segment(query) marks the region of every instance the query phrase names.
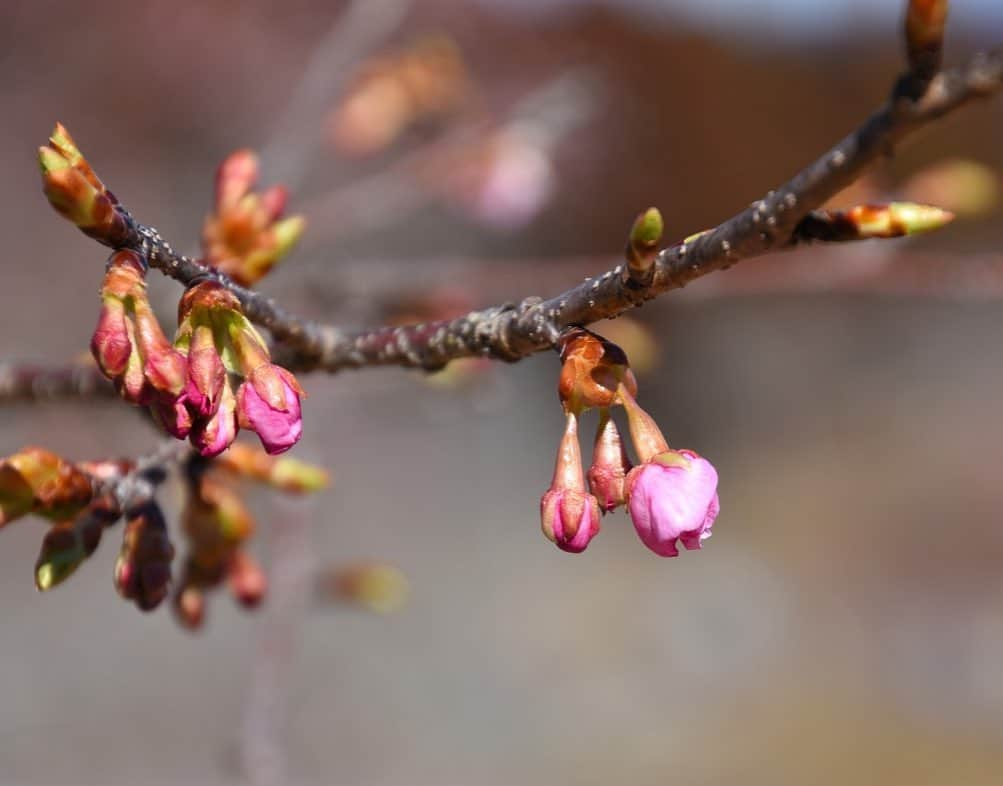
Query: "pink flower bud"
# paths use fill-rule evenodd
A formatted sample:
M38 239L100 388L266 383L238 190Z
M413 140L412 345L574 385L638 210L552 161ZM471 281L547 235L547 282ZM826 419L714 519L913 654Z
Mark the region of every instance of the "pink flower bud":
M103 302L99 320L91 341L91 351L101 371L109 378L114 378L124 372L133 349L127 326L124 304L116 298L106 297Z
M211 326L207 324L197 324L193 329L188 354L188 370L184 393L184 398L197 416L208 417L215 413L219 405L227 383L226 370L216 347Z
M565 432L559 446L552 483L541 499L541 521L543 534L563 551L578 553L584 550L599 531L599 503L591 494L586 493L580 450L577 435L577 416L568 412Z
M593 495L567 489L550 489L544 495L541 501L542 528L545 535L561 549L571 553L579 553L585 550L591 540L599 531L599 504Z
M238 429L236 414L236 399L229 384L225 384L216 410L211 416L197 420L190 432L190 441L199 450L200 454L206 457L212 457L220 454L232 443L236 436Z
M626 502L625 478L632 467L625 452L619 432L607 409L601 410L599 425L593 451L593 462L587 473L589 488L596 497L603 511L609 512Z
M700 549L702 541L711 536L711 528L719 512L719 502L717 492L717 472L710 462L690 450L669 450L656 456L646 463L631 470L627 477L628 509L638 535L647 547L659 555L669 557L678 555L677 540L681 540L684 547L689 550Z
M189 434L193 425L193 419L184 394L177 397L163 395L156 397L151 405L151 414L156 422L169 434L178 439L185 439Z
M240 425L257 433L266 452L273 455L288 450L300 439L302 432L302 420L300 399L303 392L294 376L283 368L266 362L250 373L238 391L238 414Z

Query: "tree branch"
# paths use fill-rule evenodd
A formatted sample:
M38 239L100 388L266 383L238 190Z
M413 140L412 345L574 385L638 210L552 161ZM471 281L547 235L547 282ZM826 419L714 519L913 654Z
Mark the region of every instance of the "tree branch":
M58 366L10 361L0 361L0 403L23 402L34 402L56 399L77 399L116 396L116 390L93 363L75 363Z
M461 357L484 356L512 362L551 347L564 327L587 324L615 316L700 277L747 259L795 246L798 226L810 213L857 178L868 167L891 151L894 145L913 132L974 99L991 95L1003 86L1003 49L977 55L964 67L938 74L918 100L895 90L890 99L861 126L786 183L715 228L659 252L650 285L638 286L628 280L622 264L548 300L536 297L472 312L455 320L353 331L297 318L273 300L238 285L195 260L176 253L156 230L129 219L123 245L146 253L152 267L188 286L207 277L218 280L238 297L249 319L268 329L285 352L280 361L293 370L336 370L382 365L435 369Z

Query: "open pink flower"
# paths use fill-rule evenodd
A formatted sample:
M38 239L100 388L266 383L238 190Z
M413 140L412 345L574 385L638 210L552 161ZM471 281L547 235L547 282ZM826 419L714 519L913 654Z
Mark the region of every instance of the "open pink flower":
M238 417L241 426L257 433L267 453L272 454L282 453L292 447L302 436L302 419L300 398L303 392L294 376L285 369L270 363L265 363L252 371L238 390Z
M627 476L628 508L637 533L646 546L659 555L669 557L678 555L677 540L688 550L699 549L703 540L710 537L712 526L719 512L719 502L717 492L717 472L709 461L688 450L669 450L654 457L644 464L633 469Z

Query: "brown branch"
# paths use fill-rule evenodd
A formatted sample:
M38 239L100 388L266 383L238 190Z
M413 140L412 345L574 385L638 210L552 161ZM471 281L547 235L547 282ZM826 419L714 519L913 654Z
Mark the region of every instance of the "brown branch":
M78 399L116 396L115 389L93 363L77 363L58 366L0 360L0 404L18 402L34 402L58 399Z
M1003 85L1003 50L979 54L965 67L936 75L925 94L915 100L895 90L891 98L860 127L786 183L714 229L661 251L656 260L650 285L638 287L624 277L622 264L549 300L535 297L474 312L453 320L406 326L353 331L296 318L268 297L239 286L193 259L177 254L156 230L129 219L123 245L146 252L152 266L188 286L209 276L220 281L238 296L249 318L268 329L285 350L284 363L297 370L322 369L333 373L342 369L381 365L436 369L459 357L486 356L511 362L551 347L563 327L584 325L619 314L707 274L769 252L790 248L800 222L891 150L904 137L974 99L991 95Z

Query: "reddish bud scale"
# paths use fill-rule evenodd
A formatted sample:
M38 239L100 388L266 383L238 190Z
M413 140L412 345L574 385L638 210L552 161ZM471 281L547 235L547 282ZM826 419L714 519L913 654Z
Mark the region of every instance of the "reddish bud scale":
M580 413L589 408L608 408L618 403L618 390L623 386L632 395L636 394L637 384L625 354L618 346L583 328L573 328L561 336L561 351L562 367L558 385L558 394L566 412Z

